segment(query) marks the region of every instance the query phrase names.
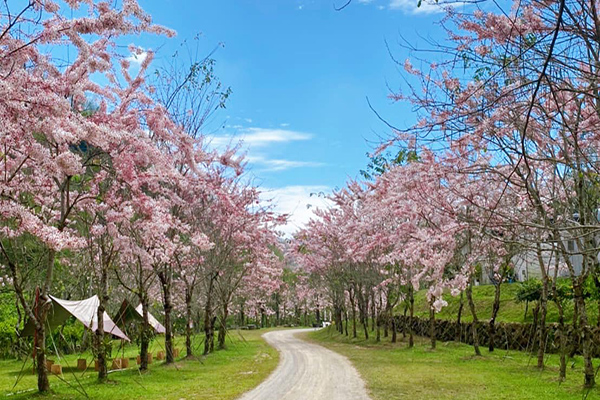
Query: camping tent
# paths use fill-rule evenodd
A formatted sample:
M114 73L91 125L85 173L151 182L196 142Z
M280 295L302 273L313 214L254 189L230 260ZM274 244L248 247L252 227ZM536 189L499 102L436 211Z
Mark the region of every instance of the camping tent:
M99 306L99 298L95 295L87 299L77 301L65 300L50 296L51 304L46 323L53 329L64 323L70 316L74 316L78 320L87 328L93 331L97 330L97 310ZM104 312L103 322L104 332L125 340L131 341L112 320L106 312ZM34 332L34 321L28 320L21 334L24 336L32 336Z
M143 315L142 304L140 304L135 308L126 300L124 300L118 313L115 319L118 325L123 328L129 323L134 320L139 321L143 321ZM153 315L148 312L148 321L150 325L155 331L158 334L165 334L165 328Z

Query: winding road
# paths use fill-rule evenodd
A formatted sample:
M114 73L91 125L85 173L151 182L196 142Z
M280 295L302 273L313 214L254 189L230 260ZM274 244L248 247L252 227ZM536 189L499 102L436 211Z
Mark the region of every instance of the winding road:
M280 363L273 373L266 380L253 390L244 394L239 400L303 400L307 399L316 400L369 400L363 381L356 370L346 358L321 346L306 342L296 337L296 333L309 331L311 329L295 329L269 332L263 335L267 342L280 352Z

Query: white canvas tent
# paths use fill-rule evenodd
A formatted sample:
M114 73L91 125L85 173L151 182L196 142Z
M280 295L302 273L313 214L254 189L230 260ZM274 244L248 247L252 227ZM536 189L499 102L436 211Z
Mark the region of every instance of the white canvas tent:
M165 327L151 314L148 311L148 320L149 324L153 327L158 334L164 334L166 331ZM143 313L142 304L139 304L135 309L135 310L143 319Z
M99 298L95 295L87 299L76 301L59 299L50 295L51 304L46 323L53 329L64 323L70 316L74 316L78 320L87 328L93 331L97 330L97 310L99 306ZM110 334L126 341L131 341L112 320L106 312L104 312L103 324L105 333ZM34 321L28 320L21 334L24 336L32 336L34 332Z
M118 313L116 318L117 324L123 328L130 322L134 320L143 321L143 315L142 304L140 304L135 308L126 300L124 300ZM155 331L158 334L164 334L166 330L164 326L148 311L148 321L150 325Z

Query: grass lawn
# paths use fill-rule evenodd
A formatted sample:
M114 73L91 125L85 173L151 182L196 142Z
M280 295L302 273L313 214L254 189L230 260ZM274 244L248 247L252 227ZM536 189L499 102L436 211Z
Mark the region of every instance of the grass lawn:
M500 305L497 322L532 322L535 303L530 303L526 319L524 319L526 305L515 301L519 283L506 283L501 286ZM495 286L491 285L473 286L473 298L477 312L479 320L489 320L491 317ZM443 308L440 313L436 314L436 318L443 319L456 320L460 301L460 296L455 297L446 292L443 297L448 302L448 306ZM426 298L426 290L421 290L415 294L415 316L429 318L429 307ZM596 301L588 301L586 309L590 325L596 324L598 317L598 306ZM553 302L548 301L547 323L558 322L558 310ZM463 301L464 303L461 320L466 322L473 321L465 295ZM573 318L573 301L568 301L565 305L565 322L570 323ZM402 314L405 308L401 303L395 310L395 314Z
M178 359L175 365L165 366L163 362L155 359L146 373L140 374L135 366L136 346L129 346L125 352L125 357L132 357L129 369L109 373L110 383L98 385L93 367L84 373L73 368L64 368L65 365L76 366L77 355L69 355L60 360L63 367L63 377L69 384L62 382L55 376L50 377L52 393L41 397L35 392L36 376L31 373L31 360L27 364L27 369L17 386L12 389L23 365L21 361L0 360L0 397L10 399L47 398L68 399L80 399L86 397L68 385L77 386L78 379L90 399L234 399L242 393L254 387L267 377L278 364L279 355L259 336L268 331L264 329L254 331L231 331L226 350L193 360ZM163 337L158 337L152 342L151 350L156 358L156 351L163 350ZM179 337L176 342L183 354L184 344L184 337ZM88 363L92 361L88 353ZM57 357L49 357L57 362Z
M364 379L374 400L408 399L412 400L481 399L557 400L564 399L584 399L587 393L587 399L600 399L600 388L588 392L582 389L583 376L581 359L577 358L569 363L567 373L567 381L561 384L557 381L558 371L558 355L548 355L547 368L542 373L535 368L536 359L517 351L498 351L491 353L482 347L483 357L474 357L472 346L450 342L445 343L438 342L438 349L431 351L428 346L428 338L418 338L415 347L411 349L402 340L402 334L398 337L399 343L393 344L389 342L389 338L383 338L380 344L371 339L367 341L361 338L351 339L337 333L332 329L329 328L305 334L306 338L344 355L350 359ZM596 367L600 360L595 360Z

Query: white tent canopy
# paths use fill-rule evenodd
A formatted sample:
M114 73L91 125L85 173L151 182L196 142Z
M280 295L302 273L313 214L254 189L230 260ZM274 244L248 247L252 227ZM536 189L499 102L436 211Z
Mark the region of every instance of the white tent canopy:
M148 311L148 320L149 324L153 327L158 334L164 334L166 330L164 326L151 314ZM142 304L139 304L135 309L135 310L143 319L143 309Z
M130 322L134 320L143 321L143 309L141 303L135 308L126 300L124 300L118 313L116 319L117 323L122 327L124 327ZM166 330L164 326L148 311L148 321L150 326L154 329L157 334L164 334Z
M51 300L51 308L48 314L46 323L53 329L62 324L71 316L73 316L82 323L85 327L94 331L97 329L97 312L99 305L99 298L95 295L87 299L76 301L59 299L53 296L49 296ZM103 320L104 332L125 340L131 341L112 320L105 310ZM22 331L22 335L27 336L33 335L34 329L34 325L33 321L29 320Z

